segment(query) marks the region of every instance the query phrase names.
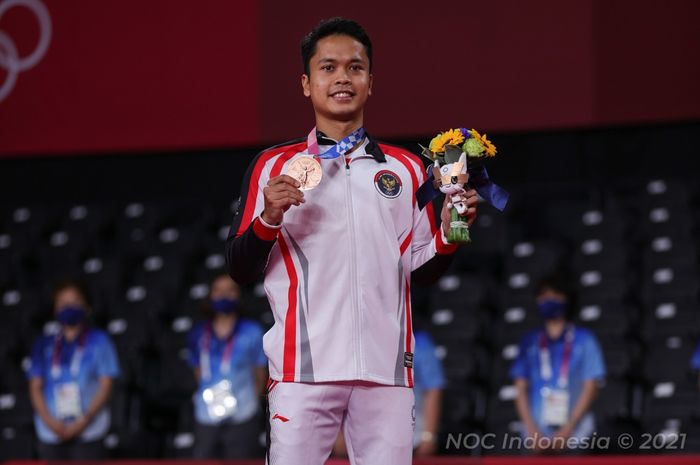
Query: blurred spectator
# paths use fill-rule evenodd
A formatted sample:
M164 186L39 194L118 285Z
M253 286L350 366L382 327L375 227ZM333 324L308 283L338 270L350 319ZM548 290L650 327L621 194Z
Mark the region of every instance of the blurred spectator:
M691 361L691 365L692 369L698 372L698 386L700 389L700 345L699 343L694 353Z
M590 410L600 382L605 378L605 368L600 346L593 333L568 321L567 312L570 302L570 294L560 277L556 276L544 279L538 287L536 299L540 314L544 321L544 327L530 332L521 339L518 356L512 365L510 373L515 382L517 390L516 408L523 425L523 437L535 437L535 452L556 453L591 436L595 429L594 415ZM554 440L540 441L544 436Z
M442 401L442 390L446 383L441 363L435 353L435 346L429 333L423 330L417 330L414 334L415 339L414 368L415 419L414 442L414 455L418 457L434 455L437 451L438 439Z
M262 328L255 322L239 317L240 288L228 275L222 274L215 278L211 285L208 307L211 316L205 322L193 328L188 337L191 364L198 382L198 389L194 398L196 423L194 458L221 458L228 459L249 458L260 455L261 447L259 441L260 410L259 401L265 385L267 360L262 349Z
M110 413L106 405L111 392L114 380L119 374L118 359L112 342L106 332L88 325L87 318L91 310L87 295L82 286L75 282L67 281L57 286L52 297L55 317L60 324L60 330L54 335L42 335L34 344L31 356L31 365L28 373L30 398L35 411L34 420L39 441L38 450L40 458L52 460L75 460L98 459L105 456L102 441L110 426Z

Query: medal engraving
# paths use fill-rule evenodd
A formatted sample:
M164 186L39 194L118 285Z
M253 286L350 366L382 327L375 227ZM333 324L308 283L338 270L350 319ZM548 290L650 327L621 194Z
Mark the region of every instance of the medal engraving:
M297 180L301 183L300 190L304 191L313 189L315 187L319 184L322 178L322 171L320 163L315 158L305 156L295 159L290 163L287 174Z

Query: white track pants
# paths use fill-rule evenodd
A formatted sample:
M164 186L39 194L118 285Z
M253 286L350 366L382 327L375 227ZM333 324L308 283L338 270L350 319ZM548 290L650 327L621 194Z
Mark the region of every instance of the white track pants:
M322 465L330 455L333 445L343 422L346 442L351 463L355 465L410 465L412 459L414 418L414 396L412 388L381 385L363 382L309 383L273 382L269 388L270 447L268 453L268 465Z

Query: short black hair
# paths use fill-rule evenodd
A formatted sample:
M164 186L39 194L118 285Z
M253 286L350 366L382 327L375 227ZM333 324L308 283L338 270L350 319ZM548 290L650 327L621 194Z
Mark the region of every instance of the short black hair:
M562 273L556 272L545 276L539 281L535 289L535 295L538 296L548 289L565 295L569 299L572 297L573 291L569 281Z
M301 54L303 63L304 73L308 76L310 73L310 59L316 52L317 45L318 41L331 35L346 35L360 42L364 47L369 60L369 71L372 72L372 43L367 33L356 21L340 17L335 17L323 20L308 34L301 40Z
M88 307L92 308L92 300L90 295L84 282L80 280L71 278L63 278L58 280L53 287L51 295L52 307L54 306L59 294L66 290L71 289L76 290Z

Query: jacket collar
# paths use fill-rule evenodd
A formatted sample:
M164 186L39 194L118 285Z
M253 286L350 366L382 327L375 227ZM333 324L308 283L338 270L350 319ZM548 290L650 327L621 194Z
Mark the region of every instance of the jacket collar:
M368 140L368 143L365 149L367 153L371 155L377 162L382 163L386 162L386 159L379 145L373 137L367 132L364 133ZM317 131L317 139L319 145L334 145L338 142L328 137L321 131Z

